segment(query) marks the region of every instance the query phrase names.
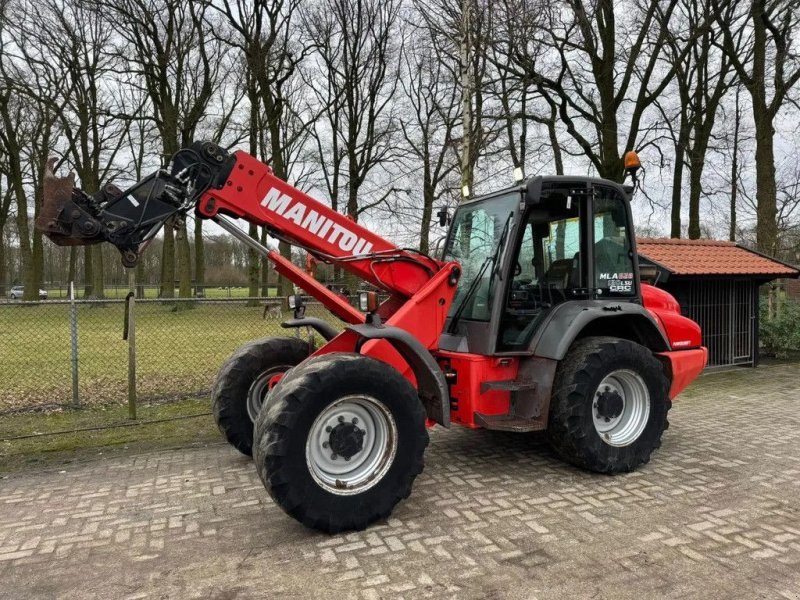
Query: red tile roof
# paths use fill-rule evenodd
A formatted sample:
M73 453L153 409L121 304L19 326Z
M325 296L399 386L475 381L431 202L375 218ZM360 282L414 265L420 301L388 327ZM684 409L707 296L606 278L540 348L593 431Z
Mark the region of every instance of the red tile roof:
M787 277L796 277L800 274L799 270L727 241L648 238L638 238L637 243L638 254L656 263L676 275L763 275Z

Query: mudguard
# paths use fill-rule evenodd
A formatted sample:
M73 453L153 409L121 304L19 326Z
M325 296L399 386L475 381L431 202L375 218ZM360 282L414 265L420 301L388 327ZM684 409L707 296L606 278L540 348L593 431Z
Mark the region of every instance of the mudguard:
M377 325L366 323L357 325L347 325L346 329L358 335L364 340L382 339L388 341L410 366L417 381L417 387L422 402L427 412L428 418L446 427L450 426L449 394L447 382L438 364L429 351L418 339L408 332L398 327Z
M635 333L633 340L647 347L655 353L668 351L671 349L668 341L649 311L639 304L624 301L616 302L605 300L586 300L563 303L554 308L540 327L532 340L531 349L533 355L556 360L562 360L577 337L588 327L602 327L602 335L616 335L620 337L629 337L620 333Z

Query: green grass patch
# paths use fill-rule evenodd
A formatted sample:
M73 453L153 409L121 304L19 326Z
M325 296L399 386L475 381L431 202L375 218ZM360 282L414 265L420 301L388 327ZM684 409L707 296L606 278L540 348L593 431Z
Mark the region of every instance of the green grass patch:
M218 369L235 348L248 341L262 337L294 335L280 326L281 321L291 316L288 312L264 315L264 304L197 302L185 303L141 302L136 304L137 387L140 399L147 400L196 396L208 393ZM0 413L44 405L63 405L71 402L70 305L41 303L34 305L0 304L0 359L3 375L0 379ZM118 403L127 399L128 343L122 339L125 303L109 303L78 305L78 364L80 400L82 404ZM333 319L321 306L308 307L308 314Z
M139 452L178 447L199 446L223 441L211 415L192 416L209 412L209 399L190 399L170 403L139 406L137 422L128 419L127 407L118 405L78 410L68 409L56 412L7 415L0 421L0 439L54 432L70 432L0 442L0 474L33 467L58 465L131 452ZM90 431L73 431L88 428L102 428ZM157 423L144 423L147 421L162 421Z

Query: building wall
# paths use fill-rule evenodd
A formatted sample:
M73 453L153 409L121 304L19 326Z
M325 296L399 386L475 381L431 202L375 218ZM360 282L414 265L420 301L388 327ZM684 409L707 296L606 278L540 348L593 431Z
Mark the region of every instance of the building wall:
M758 300L758 281L750 279L718 278L698 278L681 280L673 276L669 281L658 285L676 297L684 315L696 321L701 327L704 345L709 349L709 367L737 365L753 365L757 362Z

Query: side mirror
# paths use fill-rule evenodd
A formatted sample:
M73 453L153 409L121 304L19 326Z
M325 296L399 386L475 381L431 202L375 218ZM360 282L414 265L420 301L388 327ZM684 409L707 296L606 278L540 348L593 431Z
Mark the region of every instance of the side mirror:
M656 285L660 277L660 273L656 266L652 265L640 265L639 270L641 280L652 285Z
M451 221L449 213L446 207L442 207L436 214L439 220L439 225L443 227L449 224Z

